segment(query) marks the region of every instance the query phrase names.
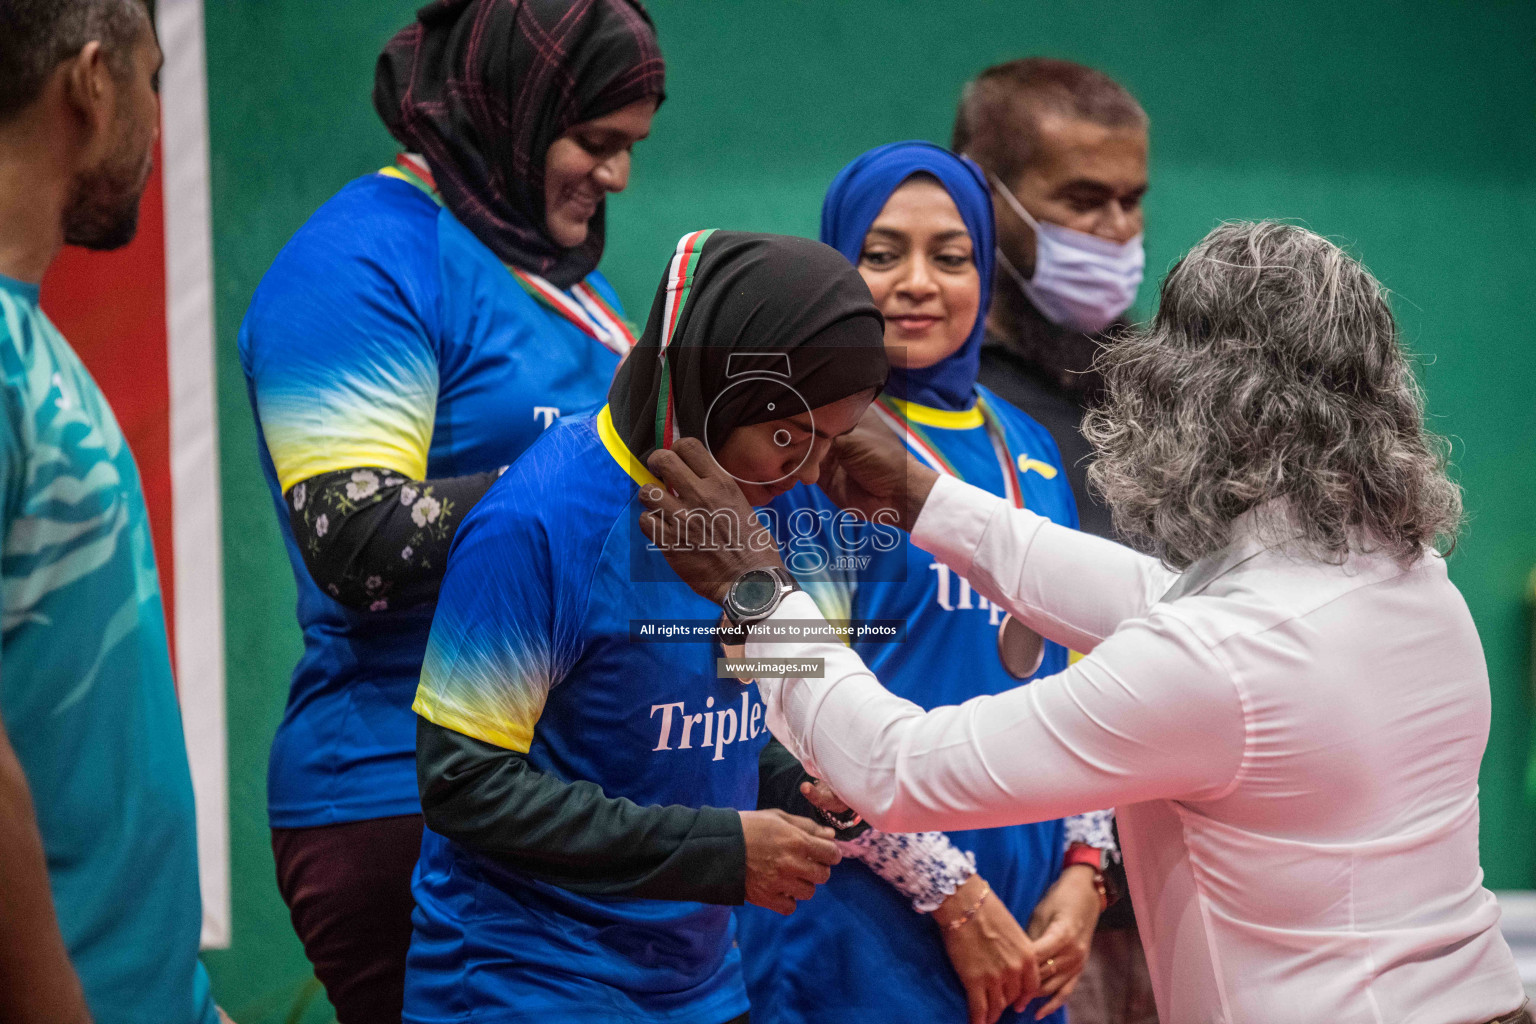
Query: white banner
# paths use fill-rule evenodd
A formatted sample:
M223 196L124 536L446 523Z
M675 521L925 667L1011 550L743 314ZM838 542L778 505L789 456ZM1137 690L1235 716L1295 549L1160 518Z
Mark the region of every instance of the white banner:
M168 351L173 509L175 663L197 811L200 881L203 905L202 947L227 948L231 939L231 915L220 491L219 487L209 163L203 0L158 0L157 25L165 62L162 72L162 171L165 201Z

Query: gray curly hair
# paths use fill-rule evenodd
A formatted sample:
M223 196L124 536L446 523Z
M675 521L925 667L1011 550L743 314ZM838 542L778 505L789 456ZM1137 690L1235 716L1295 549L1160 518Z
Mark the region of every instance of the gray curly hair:
M1158 313L1149 327L1111 341L1100 355L1107 399L1086 417L1083 430L1099 455L1089 470L1090 484L1105 498L1120 533L1178 570L1229 545L1237 517L1253 509L1322 560L1341 564L1353 550L1385 550L1405 566L1416 562L1432 544L1453 545L1463 512L1459 487L1446 476L1448 444L1423 427L1423 396L1398 342L1397 329L1382 286L1360 263L1331 242L1301 227L1273 222L1233 222L1217 227L1175 266L1163 283Z

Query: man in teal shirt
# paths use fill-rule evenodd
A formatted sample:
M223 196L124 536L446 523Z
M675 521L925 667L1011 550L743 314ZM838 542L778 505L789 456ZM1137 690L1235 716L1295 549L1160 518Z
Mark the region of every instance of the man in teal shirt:
M0 532L0 1014L6 1021L120 1024L213 1024L218 1018L197 953L200 921L193 799L145 505L134 461L111 410L80 360L38 307L38 282L64 242L108 250L131 240L158 130L159 47L143 0L0 0Z

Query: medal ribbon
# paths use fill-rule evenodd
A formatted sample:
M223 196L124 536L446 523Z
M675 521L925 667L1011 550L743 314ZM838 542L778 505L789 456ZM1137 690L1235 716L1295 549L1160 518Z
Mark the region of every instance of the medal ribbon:
M1044 645L1040 637L1009 613L1005 615L998 629L997 652L1005 671L1016 679L1027 679L1037 671L1044 654ZM872 407L879 418L903 440L914 454L937 472L963 480L962 476L944 456L920 426L901 414L898 404L888 396L881 396ZM1023 509L1022 488L1014 459L1006 443L1005 431L999 419L983 398L977 394L977 405L999 464L1004 484L1005 496L1013 507ZM1040 644L1035 662L1026 670L1009 657L1007 638L1011 626L1015 630L1023 629Z
M636 338L615 312L586 281L579 282L567 292L562 291L540 276L509 266L510 273L535 300L559 313L583 332L616 354L623 356L636 344Z
M963 480L965 479L944 456L919 425L901 414L899 407L891 396L881 396L872 407L878 418L903 440L914 454L936 472ZM1006 444L1005 432L1000 421L982 397L977 395L977 407L981 413L984 425L998 461L1003 481L1005 496L1014 508L1023 508L1022 489L1012 455Z
M677 434L667 350L674 336L694 280L697 267L704 245L715 229L704 229L686 234L679 240L667 273L663 317L663 332L658 351L660 363L660 384L656 412L656 443L659 448L670 449Z
M524 290L540 304L562 316L586 335L622 357L636 344L636 337L617 313L588 282L582 280L568 290L561 290L539 275L506 265L508 271ZM404 180L425 192L442 206L442 201L430 169L422 158L416 154L402 153L397 156L396 166L384 169L381 173Z

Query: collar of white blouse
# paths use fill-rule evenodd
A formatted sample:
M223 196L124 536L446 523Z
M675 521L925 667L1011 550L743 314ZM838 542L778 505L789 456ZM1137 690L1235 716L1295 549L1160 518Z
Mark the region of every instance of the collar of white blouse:
M1243 513L1233 520L1231 533L1232 539L1226 547L1194 562L1185 570L1175 576L1172 584L1159 601L1163 604L1202 592L1221 577L1270 550L1284 549L1299 537L1287 515L1285 502L1271 501ZM1300 560L1308 559L1303 552L1298 551L1293 555Z

